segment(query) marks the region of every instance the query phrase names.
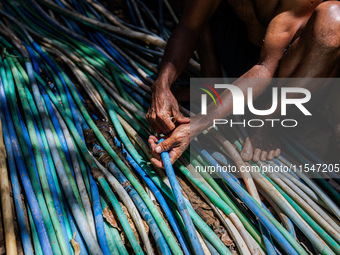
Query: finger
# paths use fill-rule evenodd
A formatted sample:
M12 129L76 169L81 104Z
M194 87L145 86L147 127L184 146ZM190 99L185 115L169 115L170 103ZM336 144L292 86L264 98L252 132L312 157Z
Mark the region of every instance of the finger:
M157 158L152 158L151 161L155 166L160 168L164 168L164 165L162 161L160 160L155 159Z
M160 123L159 123L161 128L164 133L165 134L169 133L175 129L175 124L172 122L170 114L167 114L161 117L161 119Z
M274 150L271 150L268 154L267 159L269 160L273 160L274 156Z
M154 136L150 136L148 140L149 143L151 148L151 153L156 159L161 160L161 156L160 154L155 152L155 148L159 145L157 145L158 140L159 139Z
M152 149L151 153L154 158L160 161L162 161L161 155L158 153L157 153L153 150Z
M278 157L280 155L281 151L279 148L275 150L274 155L276 157Z
M172 136L169 137L169 138L158 144L159 145L155 148L155 152L158 153L160 153L164 151L167 151L172 148L175 143L175 138Z
M169 155L171 163L172 164L177 160L182 153L175 151L176 150L171 150L169 153Z
M158 143L159 139L155 136L154 135L150 135L149 137L149 141L151 141L155 143Z
M250 161L253 155L253 150L252 145L249 138L246 138L245 143L245 144L241 153L241 157L242 157L244 161Z
M266 161L268 153L266 152L268 151L262 151L260 158L262 162L263 160L263 162Z
M150 146L152 151L154 150L157 145L158 144L156 144L158 139L154 136L150 136L148 140L148 142Z
M253 157L253 159L255 162L259 161L261 153L261 150L257 148L258 149L255 149Z
M184 117L184 115L183 114L179 112L179 110L177 111L173 114L175 119L175 123L176 122L180 124L185 124L190 123L190 118Z
M154 127L154 122L156 115L151 112L150 114L150 110L149 110L146 116L147 121L149 125L150 130L152 133L156 132L155 128Z
M157 123L157 121L149 119L148 121L150 129L151 132L154 133L161 134L162 132Z

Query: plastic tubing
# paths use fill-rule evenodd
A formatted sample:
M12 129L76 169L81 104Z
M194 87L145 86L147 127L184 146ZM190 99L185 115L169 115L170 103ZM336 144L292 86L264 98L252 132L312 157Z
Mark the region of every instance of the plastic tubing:
M75 175L78 186L78 189L74 182L74 181L70 175L69 179L73 181L72 185L74 188L72 189L78 193L77 199L80 204L80 205L84 204L85 211L87 218L89 221L93 234L95 234L94 227L93 218L92 213L90 207L89 200L88 196L86 192L84 181L80 172L80 161L79 163L76 155L75 155L78 151L78 150L74 145L73 147L73 142L65 125L61 118L59 116L59 122L57 120L56 123L58 126L60 121L60 123L65 134L66 141L72 152L72 147L75 151L70 155L73 156L73 162L75 171ZM78 112L74 109L75 107L73 101L69 101L69 106L70 104L72 114L75 116L73 113L74 113ZM53 107L48 107L49 111L51 114L51 116L56 116L56 113L58 119L58 115L52 108ZM67 99L70 100L70 96L68 92L67 88L65 89L66 93ZM75 120L76 119L77 120L81 119L80 116L76 116ZM84 177L87 177L87 174L82 173ZM80 190L80 198L78 198L79 196L79 191L77 190ZM48 106L51 104L47 102ZM86 167L85 166L81 166L84 168ZM84 172L85 169L82 171ZM59 76L62 77L62 75Z
M29 206L27 204L27 211L29 223L31 227L32 239L33 239L34 249L35 254L40 255L42 255L43 254L39 239L36 228L34 222L33 217L32 219L32 214Z
M177 206L183 219L185 225L187 229L189 237L190 240L195 254L204 254L204 252L200 243L197 236L195 228L191 219L182 194L181 192L181 188L178 183L172 166L168 152L162 152L161 154L162 160L164 164L165 170L170 182L176 200ZM164 140L164 139L160 139L159 142L165 141Z
M294 226L292 222L283 212L278 206L271 198L269 195L260 188L258 186L258 189L261 194L270 204L274 209L277 214L281 219L283 225L291 235L295 238L296 238L296 235Z
M26 67L33 91L34 96L38 107L39 113L42 118L42 120L45 131L46 136L50 147L53 159L56 162L60 162L55 164L62 185L67 199L71 209L74 215L83 236L87 243L88 247L92 254L101 254L100 249L93 236L89 226L85 218L75 195L73 192L69 179L67 175L56 146L50 126L47 117L43 104L39 90L35 78L32 66L30 62L26 62Z
M73 122L70 118L66 116L64 110L54 97L54 102L62 115L70 130L74 137L74 139L81 150L81 151L91 168L91 171L97 169L93 160L91 156L87 150L73 123ZM118 203L117 199L112 197L115 194L111 190L106 181L102 176L97 176L96 178L105 191L106 194L111 198L110 200L114 205L116 210L123 210L120 207L116 209ZM143 253L132 232L132 231L123 212L119 211L119 214L123 221L125 220L125 229L129 232L128 236L130 237L134 250L138 253L143 254ZM50 91L46 84L42 84L44 88L49 92ZM72 95L74 95L79 99L76 93ZM83 226L77 222L79 227ZM81 108L85 106L82 106L80 101ZM130 233L128 228L130 228L131 232ZM48 94L52 96L51 92ZM84 238L86 241L85 233ZM71 87L71 91L73 91Z
M45 255L46 254L52 255L53 253L48 234L45 227L43 216L38 205L38 201L36 197L24 162L22 153L18 141L14 126L7 106L7 102L4 90L3 84L0 82L0 95L1 99L2 111L5 115L6 119L6 125L8 125L8 129L10 137L17 166L20 170L20 175L23 186L25 190L26 195L29 205L32 209L33 212L32 215L34 222L37 227L37 232L40 239L42 243L42 249ZM3 68L1 68L1 72L3 75ZM39 185L36 180L36 186ZM5 82L7 80L1 79ZM41 195L41 189L40 192Z
M323 201L327 206L330 211L332 211L337 218L340 219L340 210L338 206L329 198L325 192L301 171L295 171L296 174L313 190ZM287 165L292 165L289 161L281 156L278 157L279 160ZM286 146L291 146L287 144L286 144ZM285 142L283 141L282 141L283 143Z
M18 179L14 155L13 156L12 145L11 140L7 129L7 125L5 124L2 127L6 149L10 175L14 198L16 213L17 213L19 229L24 251L26 255L33 255L33 245L32 245L28 227L25 217L24 206L21 196L19 180ZM5 118L4 113L0 102L0 111L1 119L2 123L5 123Z
M112 187L114 187L116 192L126 207L137 228L138 231L144 243L145 247L146 250L148 254L153 254L153 250L151 246L151 244L146 232L144 224L140 215L135 205L125 189L123 188L115 177L94 158L93 158L96 164L103 173Z
M258 218L267 228L273 236L278 242L285 251L290 254L303 254L308 255L304 250L283 227L280 228L278 227L279 223L274 225L267 217L264 212L266 210L260 205L246 192L230 177L228 173L225 173L226 176L223 176L223 178L226 182L232 189L245 203L253 212ZM217 163L204 149L200 148L198 144L194 140L192 143L201 153L211 164L216 165ZM289 242L285 239L288 238Z
M89 172L92 195L92 199L94 211L96 227L97 230L98 240L104 255L109 255L110 251L108 245L105 232L103 218L102 213L102 209L100 203L99 191L95 181L93 179L91 173L90 174Z
M74 167L74 171L80 196L81 199L83 204L86 216L87 219L92 230L93 235L95 235L94 221L89 197L87 193L85 183L84 183L80 168L80 164L78 160L77 150L76 149L73 142L70 134L65 123L60 114L55 108L52 104L53 110L54 111L62 129L63 129L66 140L68 144L69 149Z
M220 254L232 254L229 250L223 243L209 227L195 212L191 207L188 207L189 214L197 228L202 232L209 241L215 248ZM145 171L148 175L170 200L171 200L175 205L176 201L172 192L169 186L162 181L159 176L158 176L153 172L146 169ZM170 204L169 202L169 206L174 207L171 202ZM177 221L181 220L181 217L179 216ZM178 212L173 210L175 212L174 213ZM188 202L187 200L184 201ZM188 205L190 205L189 202Z
M322 228L326 231L340 244L340 229L336 222L334 222L332 218L321 208L311 199L303 193L297 193L288 186L282 179L277 177L282 175L278 174L270 174L269 177L286 193L291 197L295 199L293 200L310 215Z
M133 187L131 186L126 178L112 161L108 162L108 167L109 171L113 174L128 193L134 202L143 218L146 220L150 228L151 233L156 241L156 245L162 254L172 254L164 238L152 216L150 212L145 205L143 201ZM98 150L103 151L98 153L98 157L102 156L106 154L99 145L93 146Z
M65 208L65 210L67 214L69 221L71 229L73 234L76 232L78 233L75 238L75 240L80 246L81 253L82 255L86 255L88 254L84 240L80 232L78 226L77 228L76 223L72 214L70 210L68 205L66 203Z
M119 157L115 153L104 138L102 134L96 130L99 129L94 125L90 126L94 131L96 135L106 150L119 166L126 176L136 189L142 197L146 203L150 201L149 198L139 183L131 174L127 169ZM216 236L215 234L206 224L194 211L189 208L189 212L196 226L201 229L202 232L206 234L206 236L209 240L215 247L219 251L224 254L230 254L230 252L224 245ZM140 157L136 151L132 149L132 153L134 153L137 161L142 165L144 169L153 180L158 182L157 185L165 192L167 192L167 196L175 202L175 200L172 194L171 190L164 189L164 185L160 184L158 178L153 174L151 170ZM120 124L121 123L116 123L115 128L120 132L121 138L125 140L125 146L134 148L131 143L127 138ZM114 120L116 121L115 116L113 111L110 111ZM102 94L104 100L106 94ZM169 246L173 244L168 242ZM158 211L156 211L157 214L159 215ZM181 250L178 251L182 254ZM103 89L100 86L99 89ZM83 107L80 104L79 107ZM155 217L155 214L152 215ZM88 123L92 124L91 122Z
M58 217L58 219L60 223L63 235L64 235L65 241L68 246L68 247L70 254L72 254L71 249L69 242L65 224L64 219L64 217L59 198L56 187L50 167L44 147L41 136L36 123L34 119L33 120L33 121L37 136L37 140L41 150L42 157L44 161L44 165L46 170L46 174L51 193ZM19 119L21 119L20 116L19 114Z
M12 68L13 73L15 78L21 101L23 106L29 134L32 145L32 147L36 157L35 158L42 186L45 193L45 197L47 201L52 201L52 203L47 203L50 212L53 225L54 226L60 248L62 253L68 254L69 252L64 238L63 233L57 214L56 209L54 205L51 191L49 187L48 181L44 167L44 164L42 155L38 141L36 132L34 127L34 123L33 119L31 115L28 101L27 96L24 89L22 81L19 80L19 76L17 68L14 65L13 61L9 57L9 62Z
M31 108L37 119L37 123L40 131L41 136L46 152L50 168L60 201L64 200L62 192L62 190L60 190L59 184L52 157L50 153L49 147L48 144L41 122L40 117L37 110L33 99L30 94L31 93L26 86L25 88L27 94ZM33 66L39 73L40 71L38 64L36 60L36 57L32 49L32 48L27 45L25 45L26 48L31 58L33 63ZM66 213L65 206L63 202L61 204L62 211L65 218L65 223L67 228L68 234L68 236L71 240L72 236L72 233L70 232L70 228ZM50 185L50 180L49 183Z
M29 154L26 143L21 129L19 120L17 115L14 101L13 97L15 94L14 87L14 83L11 71L8 71L7 76L9 82L8 85L4 82L5 90L9 90L7 94L12 101L13 102L9 101L10 106L11 114L14 119L16 129L15 129L18 134L20 145L28 167L30 176L39 204L41 210L44 217L44 221L47 228L52 247L55 253L60 254L60 247L59 247L55 231L53 227L52 220L49 214L48 207L51 208L51 204L53 205L53 200L48 200L52 203L45 202L45 199L43 194L43 190L40 186L40 182L38 180L35 169L34 169L32 160ZM45 195L49 188L47 182L44 182L45 188ZM7 71L9 67L6 58L4 62ZM28 119L29 117L29 108L26 103L26 108ZM26 93L22 87L18 91L22 93ZM42 174L43 167L41 163L38 172L40 168ZM46 175L42 176L40 180L42 184L43 178ZM46 194L46 199L52 198ZM22 85L19 81L19 86ZM22 97L26 95L21 94ZM6 85L9 88L6 89ZM38 149L36 146L36 152ZM57 219L57 217L54 218Z
M154 254L152 246L146 231L145 226L136 206L130 197L128 193L118 181L106 168L102 166L95 157L93 158L96 164L103 173L112 187L114 187L116 192L126 207L129 212L130 215L135 224L143 242L145 246L146 252L149 254Z
M322 240L323 239L331 248L336 254L340 254L340 247L320 226L300 207L277 185L268 178L261 178L256 180L261 186L272 198L280 207L292 220L309 239L322 254L334 254ZM271 186L275 188L270 189ZM311 231L312 228L315 231Z
M172 189L174 193L178 209L183 219L185 225L187 229L190 241L195 254L199 255L200 254L204 254L201 244L198 239L194 225L191 219L182 194L182 189L179 185L177 181L175 173L170 160L169 154L166 150L160 154L162 155L161 156L163 161L166 174L168 176ZM165 141L164 140L164 139L160 139L159 142Z
M99 242L101 247L104 254L109 254L110 252L108 248L108 246L104 228L103 219L100 205L98 189L97 186L90 173L89 173L91 189L92 193L93 205L94 209L96 226ZM62 126L65 125L63 119L62 121L61 116L58 117L59 113L55 111L59 120L59 121ZM90 207L89 207L86 215L92 215L92 212ZM94 229L92 229L92 230L93 235L97 234L96 233ZM49 103L49 98L45 98L45 102L48 101ZM64 126L63 130L66 130L66 126ZM83 190L85 190L85 186L83 184ZM81 198L84 199L84 197ZM77 177L80 178L82 177Z
M96 184L92 178L90 177L91 186L93 198L93 204L95 212L96 225L99 238L98 237L101 246L105 254L109 254L110 251L109 251L106 238L103 222L102 214L100 204L97 188Z
M99 201L99 197L98 196L96 200L93 196L93 204L95 213L96 225L97 227L100 244L104 252L107 247L105 244L106 237L104 236L103 235L103 231L101 231L104 227L103 225L101 212L102 211L98 210L98 203L95 202ZM91 179L90 177L91 186L91 190L93 195L97 193L98 195L98 190L96 185L95 182L93 184L93 178L91 183ZM46 97L48 95L44 94L45 101L49 107L52 107L51 103L49 101L50 99ZM94 236L97 233L92 229L91 234L92 232ZM93 213L90 210L91 214ZM108 250L105 251L108 252ZM100 219L101 217L101 221Z
M103 177L98 179L103 189L115 210L123 228L130 242L132 247L137 255L144 254L144 253L141 248L137 241L126 217L116 197Z
M79 108L83 114L85 119L88 123L90 127L94 132L100 142L104 148L114 160L117 164L119 168L120 168L142 198L146 204L156 221L168 243L169 246L173 253L178 254L182 254L182 252L168 228L162 217L153 203L143 188L140 184L127 168L123 162L113 150L108 143L104 137L94 123L88 114L85 108L80 101L78 96L72 87L70 90ZM69 128L74 123L68 123ZM81 151L86 154L88 150ZM84 155L85 158L89 156ZM77 135L74 132L73 135ZM77 141L76 137L74 141ZM92 159L87 158L91 161Z
M283 137L296 148L305 156L311 160L312 161L319 164L325 164L320 158L315 155L309 150L300 143L295 139L293 137L286 133L283 133ZM339 184L339 180L340 176L338 175L334 172L331 171L326 174L332 175L332 176Z
M120 255L128 255L128 253L125 247L119 234L118 230L110 225L109 224L109 229L115 243L117 248ZM103 210L108 207L107 203L106 202L102 196L100 196L101 203Z
M190 253L188 246L185 240L185 238L173 214L163 196L159 190L156 186L140 167L126 150L122 146L118 139L115 136L115 140L117 147L122 148L122 152L126 155L126 158L131 165L143 179L157 199L159 203L163 209L168 218L171 225L181 245L183 251L185 255L189 255Z
M188 169L187 169L182 165L176 161L175 165L181 172L201 190L206 194L209 199L228 216L236 227L239 232L246 243L249 249L252 254L256 254L260 252L254 245L252 239L250 239L250 235L249 234L233 210L217 195L213 192L200 181L192 176Z
M320 183L318 184L323 187L328 193L328 194L332 196L337 203L337 204L336 204L328 198L326 201L324 200L330 208L335 215L340 219L340 210L338 206L336 205L340 203L340 193L339 193L330 185L322 178L316 178L316 181ZM280 140L285 147L291 152L292 152L294 156L298 158L298 160L304 164L308 164L309 162L305 160L299 152L291 145L285 140L281 138ZM299 176L304 175L303 173L295 173L299 175ZM317 175L317 177L322 177L319 175ZM306 183L305 179L303 179Z
M66 228L67 217L63 213L59 197L58 191L56 187L55 180L53 175L51 166L53 167L53 171L55 171L54 166L52 159L47 157L47 153L45 149L49 147L40 121L39 115L35 106L31 93L28 89L24 83L26 95L31 106L31 113L34 126L37 136L37 140L40 147L42 157L46 171L46 175L51 192L54 204L65 240L66 244L68 244L68 249L71 254L71 248L69 244ZM21 126L24 133L24 136L27 142L28 148L31 148L31 144L27 130L25 124L22 119L20 112L18 110L18 115ZM33 164L35 162L34 157L32 157ZM38 119L36 120L32 117L34 116ZM45 141L43 142L42 138L45 138ZM37 126L37 122L39 123Z
M84 182L82 176L80 172L80 168L78 160L76 155L76 150L73 144L73 142L67 129L64 123L59 114L54 108L46 94L42 93L43 98L47 109L49 113L55 128L59 134L58 133L58 138L62 137L62 138L66 144L64 146L68 149L64 155L68 155L69 150L72 161L75 176L77 181L78 187L73 182L73 190L77 189L78 197L81 193L79 201L81 199L80 205L84 205L86 215L89 221L91 226L94 226L92 213L90 207L89 199L86 190ZM69 179L73 179L73 175L68 174ZM67 163L64 158L64 165Z
M250 222L247 217L244 216L238 207L236 207L232 200L225 194L221 188L216 182L216 181L205 173L201 171L202 176L213 189L226 204L233 210L247 230L258 244L260 245L263 250L265 246L257 230ZM191 158L191 163L195 166L201 166L201 165L195 158ZM192 148L191 153L196 149Z

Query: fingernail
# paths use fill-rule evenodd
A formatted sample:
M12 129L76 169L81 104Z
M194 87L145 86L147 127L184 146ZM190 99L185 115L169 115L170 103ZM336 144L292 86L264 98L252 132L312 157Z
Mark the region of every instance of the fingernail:
M162 149L159 145L157 148L156 146L156 150L155 148L156 153L161 153L162 151Z
M243 155L241 156L249 156L249 154L245 152L240 153Z

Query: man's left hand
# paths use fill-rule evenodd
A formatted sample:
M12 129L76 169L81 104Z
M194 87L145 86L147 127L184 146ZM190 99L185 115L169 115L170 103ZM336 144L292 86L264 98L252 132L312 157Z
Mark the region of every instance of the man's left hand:
M175 129L167 139L162 142L158 144L159 139L154 136L150 136L148 141L151 147L152 154L155 158L150 159L154 165L161 168L164 168L164 165L161 159L161 152L165 151L169 151L170 160L172 164L179 158L186 149L190 143L190 124L182 124Z

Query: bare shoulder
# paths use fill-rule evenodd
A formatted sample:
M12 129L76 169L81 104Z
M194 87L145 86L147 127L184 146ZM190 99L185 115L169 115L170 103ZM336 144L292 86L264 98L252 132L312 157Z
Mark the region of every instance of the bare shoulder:
M269 0L271 1L265 0L252 0L254 10L258 19L264 26L268 26L272 19L278 15L282 13L287 12L297 17L302 17L306 15L310 15L316 7L316 6L320 4L324 0Z
M290 12L295 15L298 16L310 15L319 4L323 2L323 0L283 0L279 1L281 2L278 9L277 8L277 13L286 12L286 11Z

